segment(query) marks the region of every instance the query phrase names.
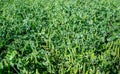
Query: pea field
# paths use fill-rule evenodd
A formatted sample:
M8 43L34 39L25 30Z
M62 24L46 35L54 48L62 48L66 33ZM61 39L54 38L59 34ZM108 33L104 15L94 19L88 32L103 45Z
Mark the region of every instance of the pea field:
M120 0L0 0L0 74L120 74Z

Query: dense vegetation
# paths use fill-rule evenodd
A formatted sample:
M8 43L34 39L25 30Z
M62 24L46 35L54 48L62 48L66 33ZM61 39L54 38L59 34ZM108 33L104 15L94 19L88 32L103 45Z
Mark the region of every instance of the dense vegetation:
M13 73L22 74L58 74L120 74L120 5L119 0L0 0L0 74L15 74Z

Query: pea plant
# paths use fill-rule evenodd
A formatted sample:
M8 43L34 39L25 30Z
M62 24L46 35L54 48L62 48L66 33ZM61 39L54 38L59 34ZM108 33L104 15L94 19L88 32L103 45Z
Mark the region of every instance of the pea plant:
M120 74L120 1L118 0L48 0L0 0L0 74Z

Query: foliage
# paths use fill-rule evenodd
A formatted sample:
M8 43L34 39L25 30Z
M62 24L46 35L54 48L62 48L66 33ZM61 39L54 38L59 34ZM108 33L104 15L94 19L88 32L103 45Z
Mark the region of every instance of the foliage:
M116 74L120 73L120 18L120 7L117 1L120 1L118 0L117 0L113 2L113 0L48 0L0 0L0 74L11 74L15 73L20 74L43 74L98 74Z

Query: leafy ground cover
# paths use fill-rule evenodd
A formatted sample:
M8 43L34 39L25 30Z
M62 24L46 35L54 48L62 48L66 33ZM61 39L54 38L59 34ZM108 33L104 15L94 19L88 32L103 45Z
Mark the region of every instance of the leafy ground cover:
M119 0L48 0L0 0L0 74L15 74L13 73L22 74L76 74L120 74L120 7Z

